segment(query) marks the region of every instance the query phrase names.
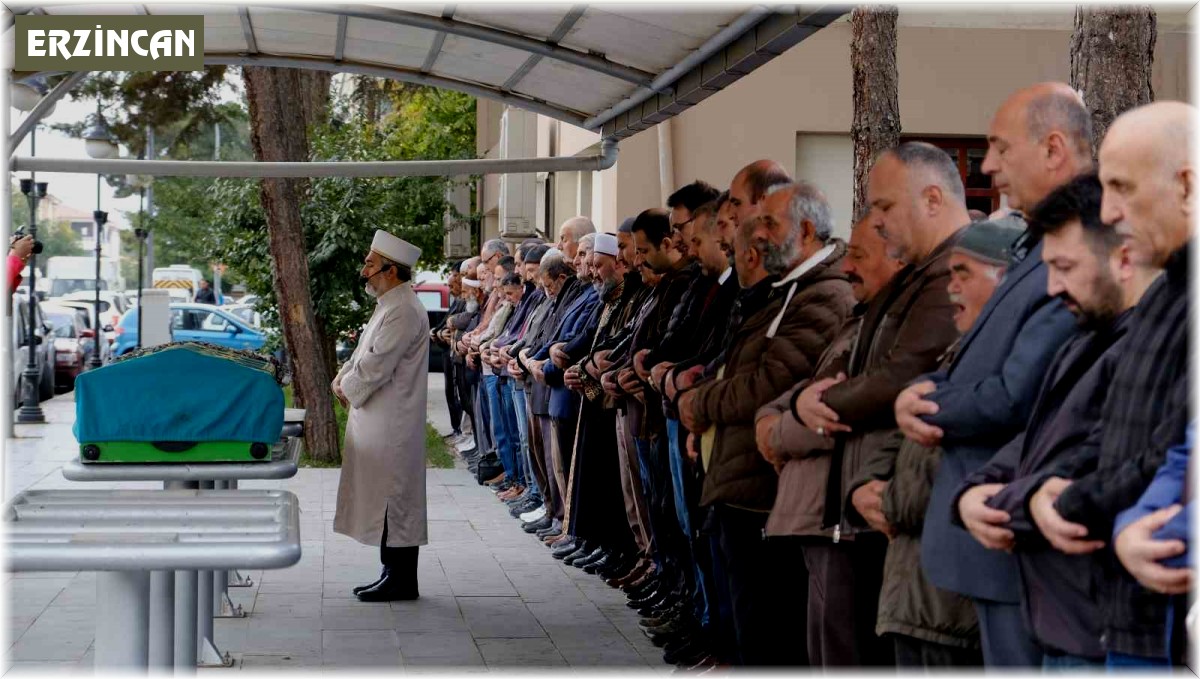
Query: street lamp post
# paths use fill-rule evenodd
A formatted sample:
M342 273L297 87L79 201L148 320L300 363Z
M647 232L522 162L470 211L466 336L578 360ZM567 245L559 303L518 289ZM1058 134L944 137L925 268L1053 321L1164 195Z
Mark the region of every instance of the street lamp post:
M95 301L95 346L89 361L89 368L97 368L103 365L100 355L101 341L105 339L101 317L101 299L100 295L101 271L102 238L103 228L107 220L107 212L96 210L93 214L96 226L96 237L95 252L96 260Z
M29 294L27 336L28 361L22 378L22 405L17 417L17 423L45 423L45 417L39 403L40 379L41 371L37 363L36 329L37 325L36 266L36 253L31 253L29 264ZM20 183L21 191L26 197L30 210L30 225L29 234L36 242L37 230L37 207L39 199L47 195L48 184L44 182L35 182L31 179L21 179Z
M138 278L137 301L137 348L142 348L142 292L144 285L144 249L147 231L144 227L144 207L145 189L143 185L139 190L139 225L135 230L135 234L138 240Z

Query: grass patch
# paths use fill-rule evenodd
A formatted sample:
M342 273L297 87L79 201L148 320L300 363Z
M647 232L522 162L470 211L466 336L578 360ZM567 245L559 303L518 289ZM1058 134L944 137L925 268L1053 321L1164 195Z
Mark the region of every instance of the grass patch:
M442 468L452 468L454 464L454 458L442 436L430 423L426 422L425 440L427 467ZM323 468L341 468L341 458L330 461L314 459L308 456L306 451L302 451L298 463L300 467ZM338 424L339 441L344 441L346 425L348 417L348 412L335 398L334 403L335 416ZM293 407L294 396L292 386L288 385L283 388L286 408Z

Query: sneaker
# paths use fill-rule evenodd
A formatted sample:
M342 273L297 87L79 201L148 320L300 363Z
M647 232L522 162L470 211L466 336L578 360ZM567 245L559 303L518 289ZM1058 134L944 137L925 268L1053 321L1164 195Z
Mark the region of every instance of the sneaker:
M527 523L539 520L546 515L546 509L544 505L532 511L525 514L521 514L518 518L522 521Z
M448 434L442 436L443 440L450 441L458 439L462 437L462 431L456 430Z
M455 448L461 453L475 448L475 443L473 437L467 438L460 442L455 444Z

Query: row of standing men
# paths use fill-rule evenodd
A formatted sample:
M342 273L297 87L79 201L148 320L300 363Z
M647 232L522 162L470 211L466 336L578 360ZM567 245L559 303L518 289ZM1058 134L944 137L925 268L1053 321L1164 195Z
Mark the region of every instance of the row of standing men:
M724 193L699 180L605 234L581 216L562 224L558 244L489 242L451 278L455 307L432 337L448 346L447 396L456 428L464 414L474 434L456 439L474 471L563 562L596 573L626 592L646 634L677 666L987 666L1167 665L1185 657L1183 622L1191 578L1185 565L1189 402L1188 287L1194 174L1188 153L1193 110L1185 104L1164 101L1127 112L1110 127L1094 165L1091 117L1078 94L1062 83L1042 83L1013 93L993 116L984 167L1008 208L983 219L969 215L959 169L940 148L906 142L877 156L848 244L835 237L829 206L820 189L764 159L739 170Z

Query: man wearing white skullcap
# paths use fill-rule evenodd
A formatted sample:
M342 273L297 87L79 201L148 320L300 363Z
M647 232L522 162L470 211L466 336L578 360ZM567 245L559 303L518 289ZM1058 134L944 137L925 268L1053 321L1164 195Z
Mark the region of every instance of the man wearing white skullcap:
M333 392L349 412L333 530L368 545L380 545L383 572L376 582L353 590L360 600L372 602L417 599L417 549L427 543L425 447L429 318L411 285L412 271L422 250L380 229L376 233L360 273L368 294L376 299L376 307L351 358L345 363L332 384Z

